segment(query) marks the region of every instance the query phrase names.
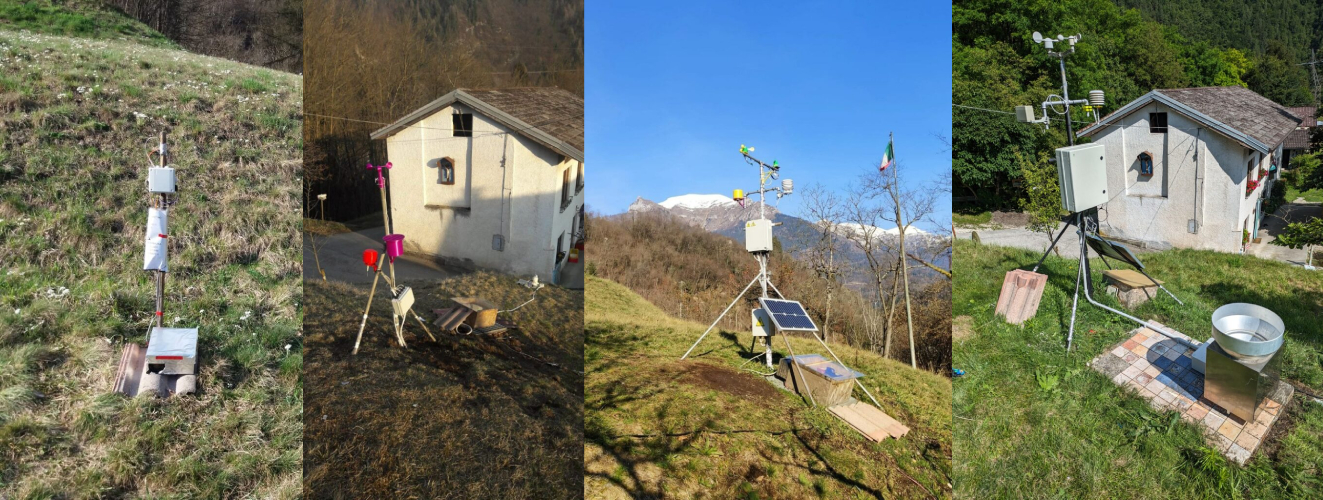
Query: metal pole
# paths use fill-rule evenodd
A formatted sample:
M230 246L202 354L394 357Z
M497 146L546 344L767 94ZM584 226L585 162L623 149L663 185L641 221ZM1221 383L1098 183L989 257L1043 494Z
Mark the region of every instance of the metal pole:
M898 194L898 164L893 167L893 179L892 192L893 198L896 203L896 212L899 238L900 242L900 258L902 265L907 321L907 326L911 355L911 362L912 368L917 368L916 349L913 328L911 302L908 277L907 255L905 251L904 224L903 225L901 201Z
M717 324L724 316L739 300L758 279L756 276L745 288L728 306L689 349L681 358L681 360L686 359L687 357L692 351Z
M1075 145L1075 138L1073 130L1073 121L1070 112L1071 108L1066 75L1066 70L1064 64L1064 59L1066 54L1063 52L1058 55L1062 80L1063 98L1066 108L1066 115L1069 141L1072 146Z

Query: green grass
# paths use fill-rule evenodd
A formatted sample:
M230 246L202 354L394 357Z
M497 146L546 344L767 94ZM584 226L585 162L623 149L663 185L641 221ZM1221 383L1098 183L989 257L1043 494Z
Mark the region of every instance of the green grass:
M0 29L15 30L26 30L38 33L69 36L93 39L128 39L150 46L170 48L177 46L163 35L142 23L103 6L98 2L87 0L52 1L48 0L0 0Z
M590 276L586 284L585 353L588 375L585 384L585 497L590 498L650 497L777 498L890 498L951 497L950 380L843 344L832 348L848 365L866 374L863 382L880 402L884 411L913 430L902 438L873 443L831 414L777 388L761 378L739 370L749 347L747 334L714 331L685 362L678 359L707 326L670 317L622 285ZM796 353L827 353L812 338L791 338ZM783 355L781 340L777 339L777 353ZM867 399L856 388L855 398Z
M431 327L438 341L432 341L412 319L405 327L407 350L394 343L388 294L379 286L358 355L352 353L370 286L307 280L307 372L305 493L310 498L579 498L583 471L583 293L555 287L539 290L536 300L511 313L499 313L500 318L518 321L519 328L498 337L447 334ZM528 300L530 291L517 284L515 277L477 271L437 282L409 282L417 301L413 308L431 320L433 309L454 306L451 297L480 296L507 310Z
M1029 251L976 244L960 239L955 250L953 314L970 332L954 346L955 365L968 373L953 383L957 495L973 498L1318 498L1323 482L1323 408L1298 393L1264 443L1245 467L1237 466L1206 445L1200 429L1153 407L1087 367L1085 363L1125 338L1137 325L1080 300L1073 353L1065 350L1076 262L1051 256L1040 270L1050 277L1037 315L1020 327L1006 324L993 313L1005 271L1032 265L1039 256ZM1323 274L1302 272L1299 268L1257 258L1203 251L1172 250L1143 255L1147 270L1187 304L1183 307L1162 296L1137 308L1137 317L1159 321L1199 340L1209 337L1211 312L1221 304L1240 301L1263 304L1283 316L1289 335L1282 352L1282 377L1323 393L1323 323ZM1110 296L1098 300L1119 308Z
M977 226L991 223L993 214L989 211L983 211L975 214L952 213L952 223L959 226Z
M237 118L274 109L297 115L302 103L300 77L182 52L152 38L95 31L81 38L13 31L25 25L0 21L0 75L0 246L0 498L292 498L301 495L303 423L301 237L301 129L269 130ZM142 235L146 218L145 153L162 129L168 130L181 190L171 217L171 272L167 281L166 325L200 327L200 394L163 400L108 394L124 342L143 342L154 309L151 276L142 270ZM253 96L206 83L216 74L255 79L263 72L280 95ZM236 163L239 148L256 150L252 162ZM0 9L28 8L32 5L4 1ZM74 23L56 33L81 33ZM52 20L35 16L22 22L43 23ZM39 8L33 16L58 15ZM181 103L185 91L197 99ZM98 21L98 31L114 26Z
M1303 198L1309 202L1323 202L1323 188L1318 188L1312 189L1302 192L1293 187L1288 185L1286 189L1286 194L1285 198L1288 203L1294 201L1298 198Z

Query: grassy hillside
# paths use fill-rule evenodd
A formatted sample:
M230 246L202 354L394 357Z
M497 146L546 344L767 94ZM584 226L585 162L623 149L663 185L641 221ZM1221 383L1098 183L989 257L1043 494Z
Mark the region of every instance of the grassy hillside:
M134 498L148 496L211 498L288 498L298 496L302 456L301 238L299 233L302 83L300 77L174 50L154 36L123 35L116 26L141 26L121 18L95 17L90 39L13 31L41 24L42 18L0 21L0 280L0 498ZM141 269L147 203L145 154L160 130L167 129L178 171L179 201L170 216L171 272L167 281L166 325L200 327L200 394L167 400L133 399L109 393L121 346L128 341L143 342L154 308L151 275ZM0 16L30 7L30 3L0 2ZM87 13L38 10L40 16L75 19ZM85 34L81 20L59 33Z
M175 44L162 34L144 24L105 6L98 0L0 0L0 29L15 31L26 30L37 33L69 36L88 39L125 40L160 48L178 48Z
M1076 268L1075 261L1050 256L1041 270L1050 277L1038 313L1022 327L1007 324L993 314L1005 271L1032 265L1040 255L1025 250L977 245L961 239L956 249L953 311L956 325L955 364L968 372L954 383L956 487L960 495L973 498L1016 497L1093 498L1318 498L1323 488L1323 407L1298 393L1247 466L1238 467L1207 446L1200 429L1166 412L1158 413L1144 401L1086 366L1087 362L1125 338L1137 325L1080 300L1074 351L1066 353L1065 342ZM1282 316L1288 331L1282 352L1281 376L1323 394L1323 291L1323 275L1272 261L1207 251L1173 250L1143 255L1147 270L1187 304L1182 307L1163 295L1137 308L1136 317L1156 320L1201 341L1210 336L1210 316L1215 308L1230 301L1262 304ZM1113 297L1101 297L1100 301L1119 308ZM1039 383L1055 376L1056 383Z
M585 494L586 498L667 497L762 498L951 497L950 380L840 344L832 347L845 363L867 375L863 382L882 404L882 409L913 430L902 439L872 443L822 408L812 409L806 402L739 368L748 354L748 335L727 331L713 332L686 362L677 360L707 326L673 318L621 285L589 276L585 309L585 352L588 374L585 384ZM796 353L827 353L812 338L791 338ZM778 355L785 349L777 339ZM856 389L855 397L867 398Z
M379 288L358 356L351 355L370 287L306 280L308 342L305 495L310 498L575 498L582 476L583 374L582 293L555 287L540 289L536 300L509 314L521 327L499 337L446 335L432 328L440 343L431 341L414 321L405 327L409 349L402 349L393 341L388 293ZM414 309L433 319L432 309L452 306L451 296L481 296L507 310L526 301L531 293L509 276L478 271L435 283L411 283L417 302Z

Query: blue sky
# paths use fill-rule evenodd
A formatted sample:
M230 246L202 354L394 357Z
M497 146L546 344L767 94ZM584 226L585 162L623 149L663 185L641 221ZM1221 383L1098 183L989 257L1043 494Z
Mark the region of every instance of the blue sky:
M739 158L740 144L756 147L754 155L765 161L779 160L783 177L793 179L798 190L815 182L842 192L862 173L874 170L885 149L888 132L895 132L896 152L909 183L925 183L950 170L950 108L951 9L948 2L851 2L758 2L591 2L586 13L586 155L591 182L587 194L588 209L607 214L622 213L637 196L659 201L674 195L720 193L757 187L757 170ZM783 212L800 215L798 195L781 199ZM949 193L945 193L937 217L949 221Z

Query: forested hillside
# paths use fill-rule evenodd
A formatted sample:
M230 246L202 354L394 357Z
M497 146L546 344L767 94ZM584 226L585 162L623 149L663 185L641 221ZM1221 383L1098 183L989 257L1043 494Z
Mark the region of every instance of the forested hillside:
M302 73L302 48L303 0L101 0L102 3L142 22L190 51L295 73ZM34 4L76 5L90 3L95 0L46 0L26 3Z
M1009 112L1017 105L1036 105L1052 94L1060 94L1061 80L1057 60L1032 41L1031 33L1084 35L1074 54L1067 58L1066 67L1073 99L1082 97L1091 89L1103 90L1108 95L1104 114L1153 89L1166 88L1242 85L1286 106L1309 105L1313 99L1307 67L1300 66L1323 34L1323 9L1309 2L1276 0L1252 7L1229 1L1085 0L1046 1L956 0L953 6L953 165L955 197L976 197L978 201L957 206L958 211L1015 208L1024 188L1018 185L1020 165L1067 143L1063 116L1056 116L1049 131L1037 125L1019 124Z
M758 272L757 263L739 241L689 225L677 218L662 214L639 214L626 218L590 214L586 226L588 273L617 282L629 288L659 308L680 319L708 324L712 322ZM909 363L909 350L903 302L889 315L859 291L836 284L829 302L826 280L817 276L807 263L779 250L773 252L769 265L774 285L788 298L801 301L820 327L829 325L829 341L887 354L886 337L891 332L890 358ZM912 284L916 355L918 367L945 375L950 374L951 350L950 281L941 279ZM750 312L759 293L752 289L727 315L719 327L731 332L746 332L750 327Z
M326 217L343 221L380 208L374 185L365 181L364 164L370 161L386 162L383 144L372 145L368 133L457 88L558 87L583 96L583 35L584 9L582 0L553 0L534 2L519 0L419 0L367 3L356 0L322 0L308 5L304 36L307 93L305 129L306 152L306 193L329 193Z

